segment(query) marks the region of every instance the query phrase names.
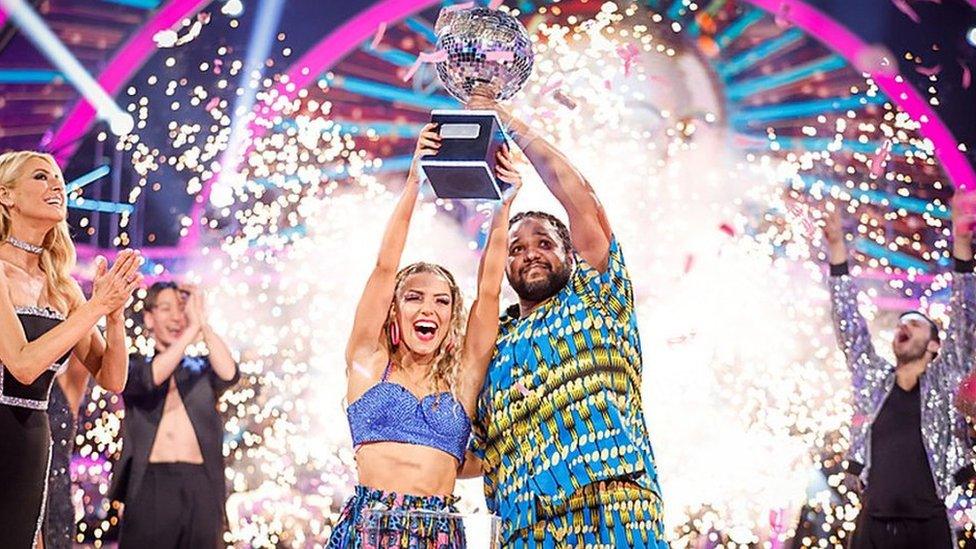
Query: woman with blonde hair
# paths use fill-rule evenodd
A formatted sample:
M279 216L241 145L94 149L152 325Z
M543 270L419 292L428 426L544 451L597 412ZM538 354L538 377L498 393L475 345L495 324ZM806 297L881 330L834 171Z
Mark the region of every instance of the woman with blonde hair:
M66 365L69 355L74 354L103 388L119 393L125 385L128 364L123 311L130 294L141 282L139 253L129 250L121 252L110 270L104 258L98 258L91 300L86 300L78 283L69 275L75 261L75 250L68 231L66 189L60 169L51 155L27 151L0 154L0 364L0 433L4 448L0 455L0 483L4 491L0 503L0 548L37 547L41 542L40 532L45 510L51 454L51 434L47 413L49 392L58 372ZM103 317L107 318L105 339L95 325Z
M369 547L464 547L464 533L457 520L435 518L429 512L456 512L453 490L459 470L464 461L475 406L494 347L498 327L499 297L507 252L508 212L514 191L495 212L479 271L478 292L466 324L461 294L452 275L445 268L429 263L416 263L397 271L420 186L418 159L436 152L441 140L435 125L427 124L420 135L404 191L383 236L379 257L360 300L346 351L348 419L356 455L359 484L346 503L327 546L331 549ZM518 188L521 180L506 147L498 155L497 176ZM373 515L379 511L426 512L430 520L391 515Z

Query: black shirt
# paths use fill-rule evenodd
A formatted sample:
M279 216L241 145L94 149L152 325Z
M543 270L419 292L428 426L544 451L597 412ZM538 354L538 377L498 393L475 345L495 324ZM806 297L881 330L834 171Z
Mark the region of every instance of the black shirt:
M154 384L151 366L152 358L135 354L130 357L128 381L122 394L125 407L125 415L122 428L123 440L122 455L115 466L110 497L122 501L133 497L141 486L158 427L163 415L163 408L170 382L169 377L158 385ZM226 492L224 480L223 445L223 422L216 409L217 401L222 393L239 381L239 371L236 367L232 380L223 380L215 373L207 357L184 357L181 364L173 373L180 396L196 435L212 490L223 502Z
M905 518L922 519L945 514L945 506L937 495L921 432L921 407L919 382L909 391L905 391L896 383L877 416L871 428L870 467L865 495L867 511L871 516L881 518Z

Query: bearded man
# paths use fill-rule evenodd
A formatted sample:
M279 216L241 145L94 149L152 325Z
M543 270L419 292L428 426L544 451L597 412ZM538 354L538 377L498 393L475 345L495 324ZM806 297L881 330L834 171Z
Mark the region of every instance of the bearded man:
M552 214L526 211L511 218L506 275L520 300L501 317L496 349L483 387L473 428L472 449L461 475L483 475L488 507L501 518L504 548L602 547L665 548L661 493L643 411L641 394L642 358L632 287L621 250L603 209L587 181L556 148L488 97L474 96L468 107L494 110L567 214L569 228Z

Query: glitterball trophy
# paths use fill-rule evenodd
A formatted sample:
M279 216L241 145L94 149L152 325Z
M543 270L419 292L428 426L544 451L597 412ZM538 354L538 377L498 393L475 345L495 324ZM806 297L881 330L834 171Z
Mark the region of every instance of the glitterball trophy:
M443 10L435 26L438 50L445 52L445 59L437 64L437 73L447 92L463 103L467 103L477 88L479 94L487 94L499 101L509 99L519 91L530 76L533 63L533 53L527 29L514 17L495 8L473 7L468 9ZM500 199L508 184L495 177L496 153L505 141L504 130L496 113L489 110L434 110L431 121L438 124L442 139L439 151L420 160L420 166L438 197L454 199Z

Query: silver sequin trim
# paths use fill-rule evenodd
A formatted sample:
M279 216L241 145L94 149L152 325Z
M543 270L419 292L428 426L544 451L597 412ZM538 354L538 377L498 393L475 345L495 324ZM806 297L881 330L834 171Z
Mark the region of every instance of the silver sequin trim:
M59 312L49 307L25 306L17 306L15 309L15 313L42 317L64 321L66 317Z
M47 410L50 396L54 381L49 384L46 398L42 400L28 399L20 397L14 397L3 394L6 368L0 363L0 404L38 410ZM67 359L65 361L51 365L48 369L57 373L54 375L59 375L65 371L67 367Z

